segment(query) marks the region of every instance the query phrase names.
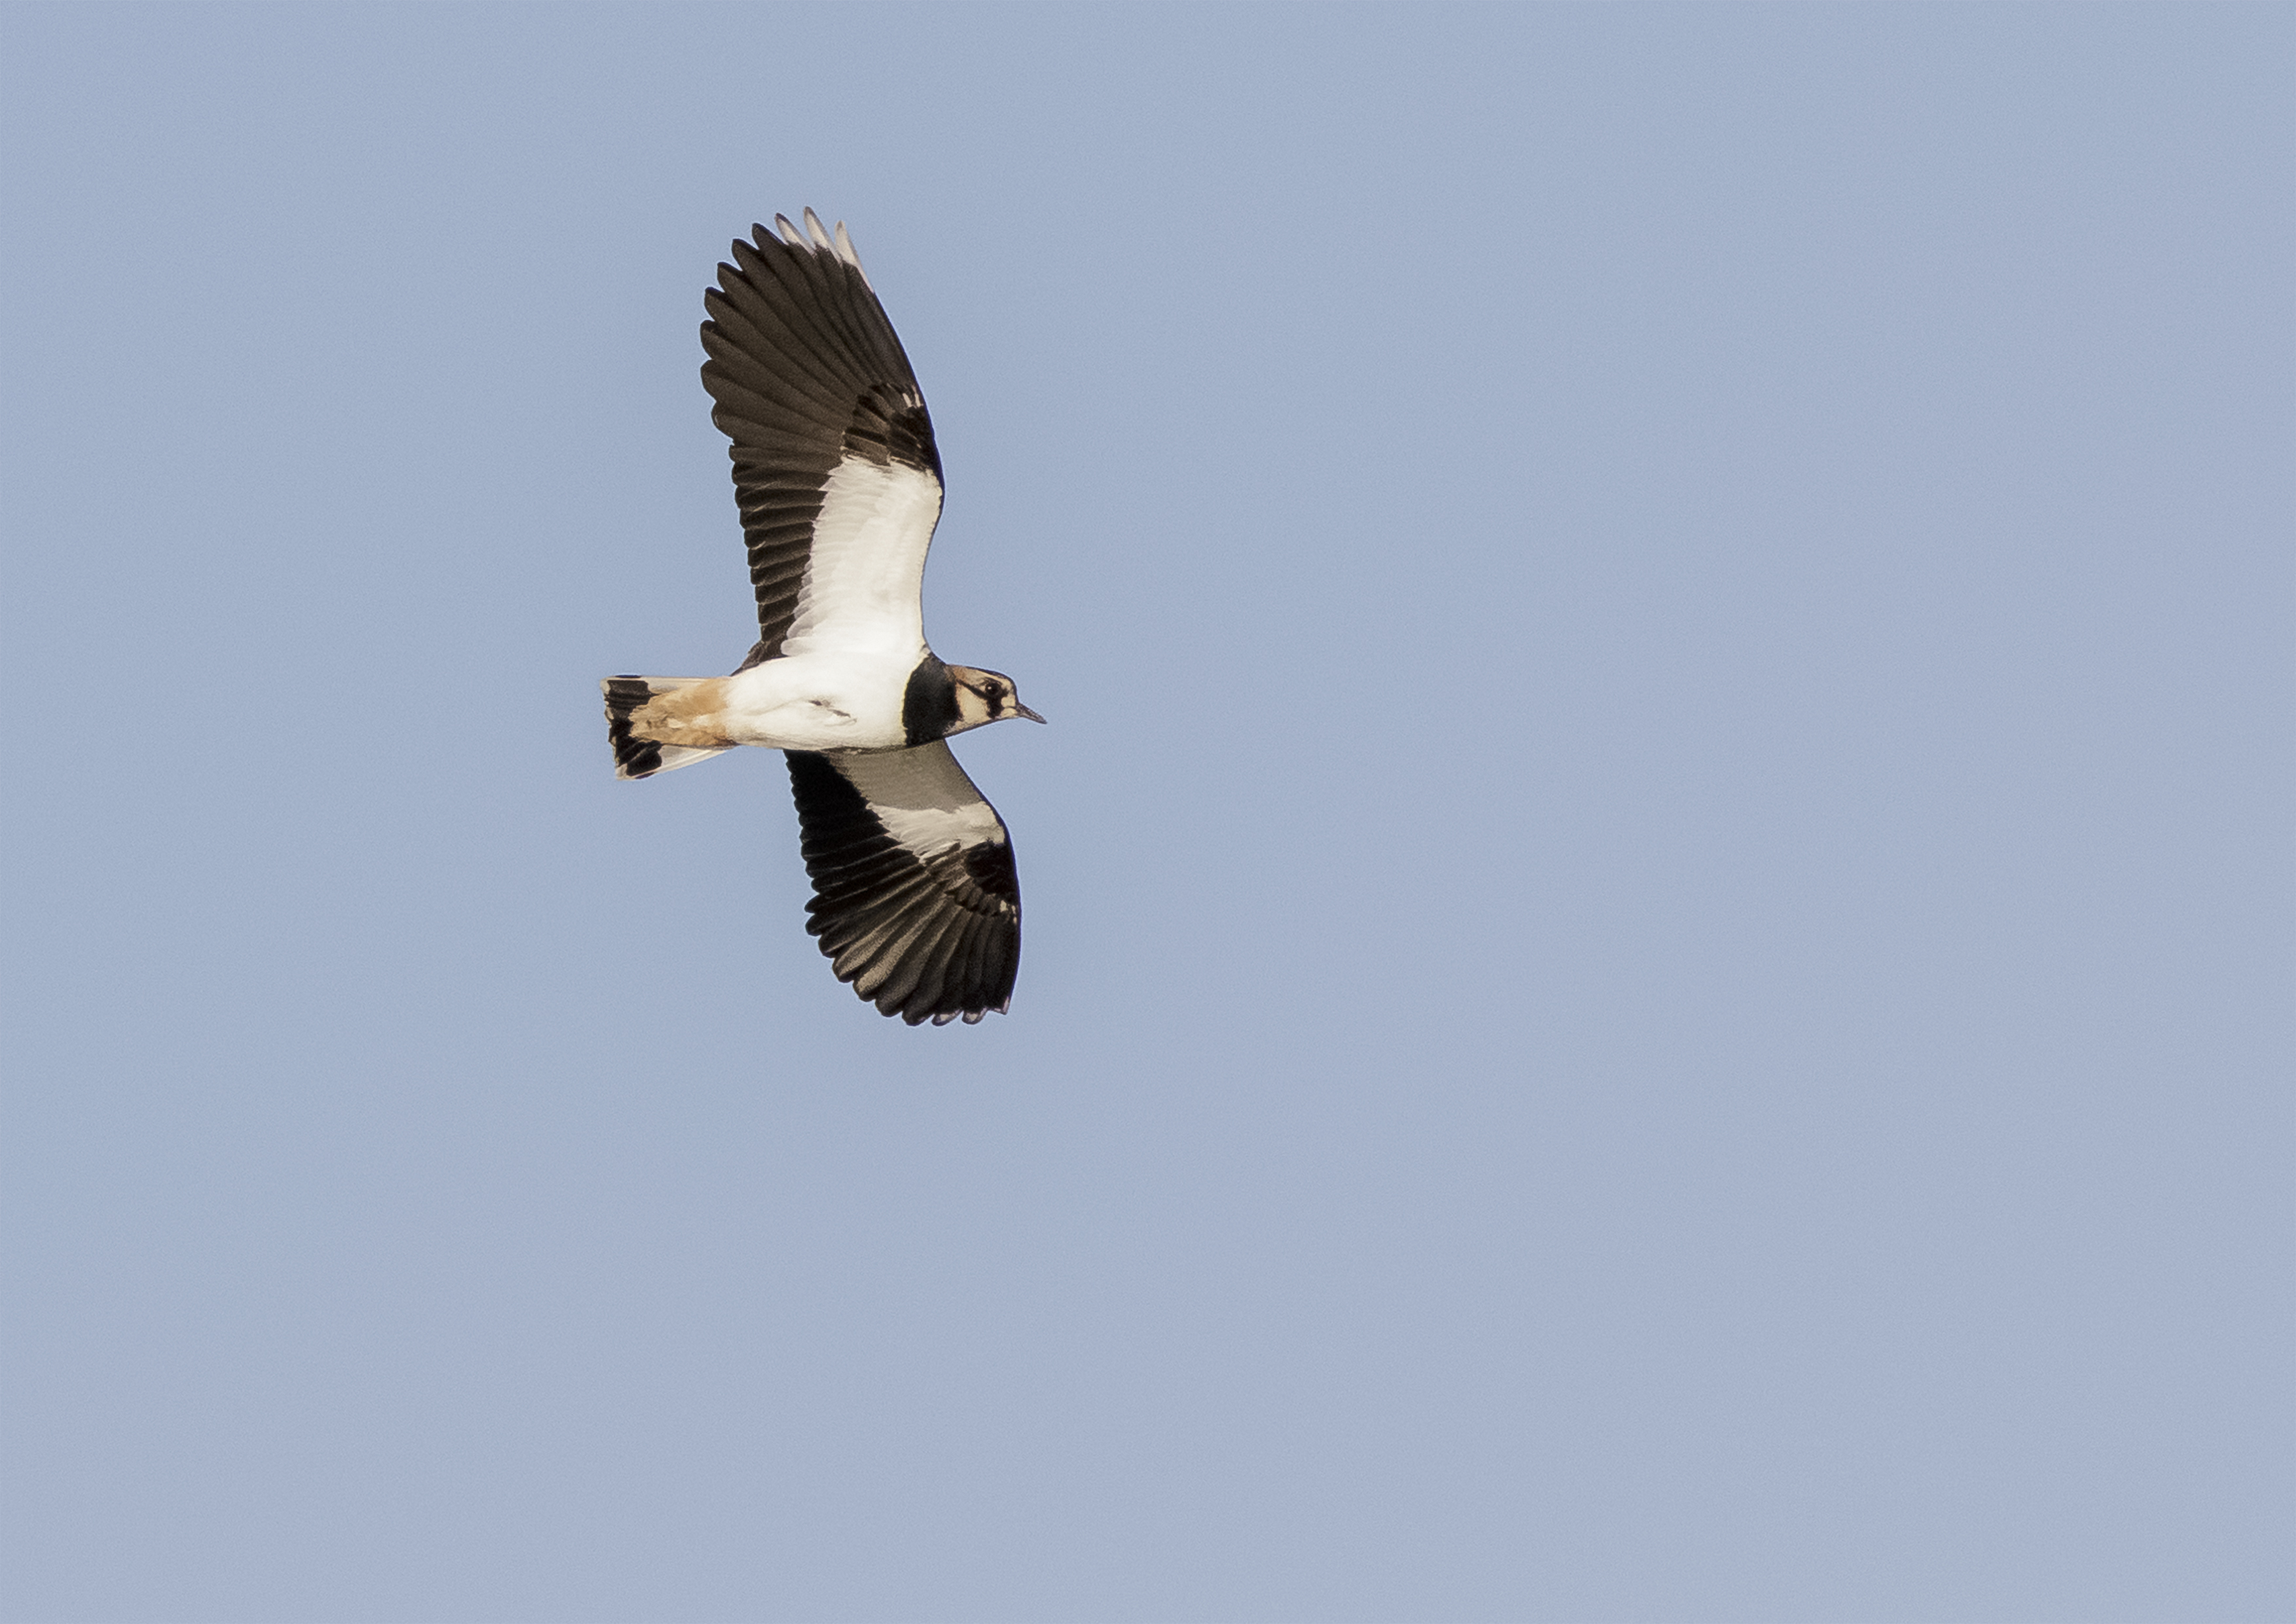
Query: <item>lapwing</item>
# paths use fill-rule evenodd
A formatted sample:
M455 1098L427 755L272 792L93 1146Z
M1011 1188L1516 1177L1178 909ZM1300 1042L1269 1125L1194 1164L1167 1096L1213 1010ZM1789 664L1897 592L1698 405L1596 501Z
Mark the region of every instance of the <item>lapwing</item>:
M1007 718L1045 720L1020 701L1013 679L997 672L943 663L924 639L921 601L923 565L944 499L941 470L927 407L908 360L840 223L830 233L809 208L800 228L784 217L736 242L704 299L702 381L714 401L713 422L727 435L761 636L732 675L718 677L612 677L602 683L618 777L642 779L744 745L785 751L813 893L807 924L837 975L885 1014L914 1023L973 1022L1009 1006L1020 956L1021 901L1006 825L952 756L947 738Z

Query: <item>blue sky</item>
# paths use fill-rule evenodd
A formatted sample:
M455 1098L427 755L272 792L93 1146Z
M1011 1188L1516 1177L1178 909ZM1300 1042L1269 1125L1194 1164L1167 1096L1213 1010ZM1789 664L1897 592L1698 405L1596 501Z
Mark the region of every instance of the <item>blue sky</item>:
M1138 1624L2262 1620L2290 1611L2288 607L2292 13L2285 6L119 7L2 12L10 882L6 1617L28 1624ZM808 203L849 223L932 402L950 492L926 590L937 651L1013 674L1052 726L971 734L957 751L1013 828L1029 920L1013 1013L974 1029L904 1029L836 987L801 926L805 887L781 763L750 751L639 785L612 781L595 678L730 668L752 637L726 458L696 376L701 292L734 234Z

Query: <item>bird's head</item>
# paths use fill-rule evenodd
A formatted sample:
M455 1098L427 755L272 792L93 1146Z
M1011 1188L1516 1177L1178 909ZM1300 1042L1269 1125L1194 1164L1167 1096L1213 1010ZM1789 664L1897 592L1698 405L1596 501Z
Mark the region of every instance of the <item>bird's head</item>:
M950 732L957 732L1017 717L1041 723L1046 719L1019 701L1013 679L1000 673L951 664L947 668L955 685L959 722Z

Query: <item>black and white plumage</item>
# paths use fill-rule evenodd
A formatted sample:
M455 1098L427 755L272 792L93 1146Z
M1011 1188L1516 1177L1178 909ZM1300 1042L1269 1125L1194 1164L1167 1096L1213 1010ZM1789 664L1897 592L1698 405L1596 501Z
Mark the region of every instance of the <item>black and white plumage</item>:
M730 447L761 635L746 659L728 677L615 677L603 683L618 776L642 779L744 744L786 750L814 896L808 923L837 975L888 1015L940 1024L1007 1008L1020 956L1020 902L1008 831L948 751L947 736L1014 716L1039 721L1003 674L942 663L924 641L921 602L922 571L943 493L930 416L908 362L840 223L832 234L808 209L801 229L784 217L738 242L705 299L703 381Z

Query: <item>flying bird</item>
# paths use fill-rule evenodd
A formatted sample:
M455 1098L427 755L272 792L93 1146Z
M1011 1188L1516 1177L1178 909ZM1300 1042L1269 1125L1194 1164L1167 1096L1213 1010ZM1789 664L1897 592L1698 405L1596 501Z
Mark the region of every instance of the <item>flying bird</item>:
M831 234L809 208L800 228L783 217L736 242L704 299L702 381L714 401L713 422L727 435L761 636L732 675L716 677L611 677L602 683L618 778L646 778L746 744L786 751L812 896L807 924L840 979L882 1013L911 1023L973 1022L1008 1007L1018 968L1021 903L1006 825L959 766L946 741L956 734L1013 717L1041 722L1004 674L942 662L925 642L921 601L923 565L943 502L943 483L930 415L909 363L840 222Z

